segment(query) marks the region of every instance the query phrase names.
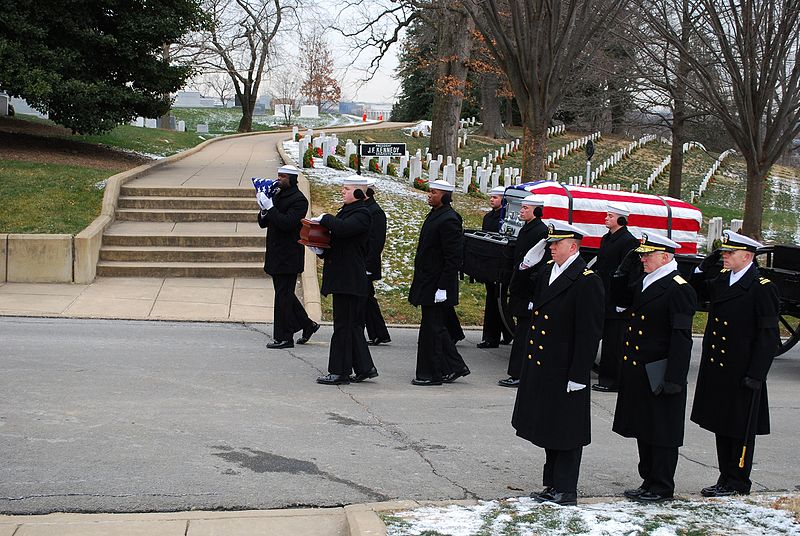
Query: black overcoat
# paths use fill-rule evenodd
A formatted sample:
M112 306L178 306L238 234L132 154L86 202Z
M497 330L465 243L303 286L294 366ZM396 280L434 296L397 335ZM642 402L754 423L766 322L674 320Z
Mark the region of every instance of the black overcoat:
M447 294L447 299L442 305L456 306L459 300L458 273L462 265L463 239L462 218L450 205L444 205L437 209L432 209L426 217L421 229L414 261L414 274L409 292L409 302L413 305L433 305L436 291L443 288Z
M611 296L610 285L612 276L617 269L623 259L631 250L637 248L641 242L631 234L627 226L623 226L613 233L609 232L602 237L597 256L597 260L593 267L594 271L599 275L603 283L606 294L606 316L619 318L625 315L617 312Z
M604 297L602 283L598 276L586 268L586 262L579 257L549 286L549 277L554 264L551 260L541 271L536 287L527 356L524 362L512 420L517 435L543 448L567 450L587 445L591 442L590 399L590 373L602 334ZM584 389L567 393L568 380L585 385Z
M500 227L502 222L501 215L501 209L492 209L484 215L482 222L482 230L485 231L495 232L496 233L500 231Z
M692 347L692 319L697 305L696 294L692 287L674 270L651 284L642 292L643 275L634 284L632 302L625 312L629 321L624 331L623 352L620 383L612 430L625 437L633 437L655 446L678 447L683 443L687 379ZM668 360L664 381L683 386L680 393L654 395L644 365L664 358Z
M319 223L331 231L330 248L324 250L322 257L324 261L321 293L326 296L330 294L346 294L366 297L368 293L368 282L365 263L367 244L371 220L369 212L361 199L343 206L336 215L325 214Z
M381 279L381 257L386 242L387 224L387 219L385 213L373 197L365 199L365 205L369 211L371 216L371 223L367 247L366 262L366 270L369 272L368 279L372 281Z
M701 359L691 418L693 422L716 434L736 438L744 437L753 391L741 385L744 376L764 381L780 343L778 324L779 299L776 285L760 275L758 268L753 264L738 281L730 286L730 270L724 270L717 276L706 280L702 273L694 275L692 282L702 299L710 299L710 307L703 342ZM755 433L767 435L770 431L767 386L765 382L761 387Z
M537 265L526 270L520 270L519 266L527 252L542 239L546 239L548 234L548 228L539 217L526 222L520 230L515 241L514 250L513 270L509 287L509 302L512 314L518 317L529 315L528 304L532 301L535 288L536 277L550 259L550 250L546 247L541 261Z
M280 191L273 197L274 206L264 214L261 210L258 216L259 227L267 229L264 271L268 274L295 274L303 272L304 266L304 247L297 242L300 238L301 219L305 217L308 209L308 200L295 184L286 188L282 187Z

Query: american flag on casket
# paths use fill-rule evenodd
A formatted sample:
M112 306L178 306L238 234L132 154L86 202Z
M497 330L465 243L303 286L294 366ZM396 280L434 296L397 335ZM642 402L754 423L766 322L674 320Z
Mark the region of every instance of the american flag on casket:
M703 239L698 235L702 222L702 214L700 210L686 202L671 197L559 184L552 181L538 181L514 186L506 190L506 198L510 204L508 216L512 216L514 200L532 194L541 197L544 202L543 219L555 219L571 223L586 233L582 246L589 248L599 248L601 238L608 230L604 224L608 201L624 203L631 212L627 222L631 231L637 237L643 233L653 232L668 236L681 245L678 254L697 254L698 243Z

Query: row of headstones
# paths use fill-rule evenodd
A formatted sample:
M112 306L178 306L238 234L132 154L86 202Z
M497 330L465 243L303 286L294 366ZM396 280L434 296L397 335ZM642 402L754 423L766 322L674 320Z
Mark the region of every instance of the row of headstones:
M713 217L709 219L708 227L707 242L706 248L709 253L714 250L714 242L722 238L722 232L724 228L722 217ZM734 232L739 232L743 224L743 220L739 219L732 219L729 228Z
M460 119L459 122L459 128L463 129L467 127L468 126L474 126L476 123L476 119L473 115L473 117L466 119Z
M618 183L612 184L603 184L599 185L587 184L585 181L585 177L579 176L570 176L568 180L567 184L573 186L586 186L606 190L612 190L619 191L622 189L622 185Z
M482 158L482 164L485 168L488 163L497 162L498 158L501 160L519 150L520 140L518 138L513 141L505 144L492 152L488 153L487 156Z
M722 153L715 161L705 175L700 185L697 193L697 197L701 197L706 189L707 189L708 183L722 164L725 159L731 154L735 154L735 150L729 149ZM695 192L691 191L691 203L693 203L695 199Z
M590 140L594 142L601 138L600 132L596 132L573 141L553 152L547 158L547 166L554 165L559 160L564 158L568 155L582 149Z
M637 149L642 147L648 143L657 139L657 135L652 134L646 135L619 150L610 156L594 170L590 172L589 184L593 184L598 179L609 169L629 156Z
M146 128L158 128L158 119L138 117L129 124L134 126ZM175 122L171 116L171 126L174 121L174 130L181 132L186 132L186 125L185 121L181 120ZM207 125L203 125L205 128L204 132L208 132ZM202 125L198 125L198 133L202 131L199 128Z
M339 142L338 138L336 134L328 135L321 131L318 136L314 137L314 133L313 129L307 129L303 137L298 140L298 149L299 161L303 163L303 156L309 148L314 148L316 153L316 149L321 149L322 154L321 158L323 166L327 161L328 157L335 155ZM292 131L292 139L296 138L299 131L295 125ZM351 140L347 140L349 144L352 144Z
M670 164L671 160L671 156L669 154L653 171L647 179L646 182L646 188L651 189L652 185L656 182L659 177ZM689 141L691 142L684 143L682 147L682 153L685 153L695 148L706 149L699 142Z
M547 138L553 137L564 133L566 128L564 124L560 124L562 125L556 125L547 129Z

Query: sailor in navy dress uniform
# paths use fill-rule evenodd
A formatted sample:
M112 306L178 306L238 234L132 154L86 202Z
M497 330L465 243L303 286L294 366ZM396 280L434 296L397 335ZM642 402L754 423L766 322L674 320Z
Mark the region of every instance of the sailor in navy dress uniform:
M754 261L755 253L763 245L747 236L724 230L721 247L704 261L693 276L692 282L701 298L711 301L703 342L702 354L691 416L691 420L714 434L720 474L715 484L700 490L703 496L727 496L735 494L749 495L751 487L750 473L752 469L755 435L769 434L770 430L766 377L780 344L778 321L779 299L776 285L761 275ZM721 255L724 267L719 274L712 267Z
M483 321L482 339L477 345L478 349L496 348L500 345L501 339L508 342L513 336L503 324L498 305L499 282L494 282L485 283L486 294ZM498 233L503 223L502 217L503 199L506 187L496 186L489 191L489 198L491 210L484 215L482 222L482 231Z
M628 322L624 338L621 377L612 430L622 436L636 439L639 457L638 471L643 483L638 487L624 491L626 497L648 502L656 502L672 499L674 491L674 476L677 465L679 447L683 444L687 381L692 345L692 318L696 309L696 294L692 287L679 273L674 253L680 245L664 236L653 233L642 233L641 243L621 264L612 285L616 305L626 307ZM641 264L636 257L637 253L641 258Z
M544 202L542 196L530 195L520 201L519 219L525 223L517 234L514 250L513 270L509 287L509 309L515 320L515 332L509 358L509 363L507 371L508 377L497 382L501 386L513 388L518 387L527 350L533 295L537 276L542 268L551 257L546 244L548 229L541 219Z
M591 443L590 376L601 336L604 301L602 282L598 276L588 269L578 250L584 233L577 228L561 221L550 221L547 239L553 260L546 264L539 275L534 296L527 352L517 393L512 422L518 436L546 450L546 460L543 470L544 491L530 495L538 501L570 505L577 504L577 484L583 447Z
M324 260L321 291L324 296L332 294L333 319L333 333L331 338L328 369L328 374L317 378L318 383L332 385L346 384L350 382L360 382L378 376L368 348L365 336L365 307L369 283L367 278L365 260L369 232L371 221L369 210L364 206L366 178L355 175L344 179L342 189L343 205L335 216L324 214L317 218L320 224L330 230L331 240L329 249L310 248Z
M375 295L375 281L382 279L381 257L386 242L387 226L386 214L375 199L375 179L367 178L368 186L364 203L370 212L372 224L370 228L366 259L367 275L370 282L367 300L365 317L368 344L375 345L392 342Z
M418 339L416 371L412 384L420 386L439 385L450 382L471 372L458 352L445 324L448 313L459 301L458 272L462 264L463 241L462 218L451 206L453 186L443 179L429 183L428 204L432 207L421 228L414 263L414 272L408 299L412 305L421 307L422 315Z
M606 297L605 319L598 371L598 383L591 386L593 390L603 392L617 392L622 356L622 340L626 322L623 311L619 311L613 303L610 290L611 279L624 257L639 245L639 240L633 236L627 226L630 212L625 204L617 202L608 202L605 225L608 231L602 238L593 269L603 280Z

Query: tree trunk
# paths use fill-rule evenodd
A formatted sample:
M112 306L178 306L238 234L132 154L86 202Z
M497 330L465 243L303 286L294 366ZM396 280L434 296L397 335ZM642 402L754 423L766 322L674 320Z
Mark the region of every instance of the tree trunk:
M669 175L668 196L678 199L681 199L682 181L683 155L682 147L686 140L685 131L685 100L675 98L673 112L673 118L671 127L672 137L671 157Z
M540 124L541 122L530 120L530 116L523 111L523 137L521 144L523 149L522 178L523 182L529 182L537 180L542 180L546 178L546 173L545 169L547 148L547 124Z
M756 240L761 240L762 236L763 210L765 183L766 177L768 170L759 166L754 157L745 155L747 166L747 186L745 196L745 203L742 230L742 234L749 236Z
M458 128L462 106L468 69L466 64L471 48L471 33L474 23L467 13L443 8L438 31L437 64L430 141L430 151L433 155L456 156L457 152Z
M256 97L250 95L250 91L246 90L241 102L242 108L242 116L237 131L241 133L246 132L252 132L253 111L254 112Z
M499 80L497 75L493 73L484 73L480 75L481 83L481 117L482 125L478 132L481 135L496 139L503 139L509 137L501 121L501 114L497 92L499 84Z
M506 105L505 114L505 125L508 129L508 127L513 127L514 122L513 117L514 117L513 108L513 99L507 96L505 100Z

